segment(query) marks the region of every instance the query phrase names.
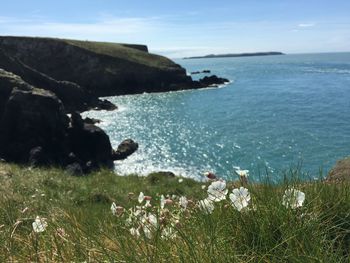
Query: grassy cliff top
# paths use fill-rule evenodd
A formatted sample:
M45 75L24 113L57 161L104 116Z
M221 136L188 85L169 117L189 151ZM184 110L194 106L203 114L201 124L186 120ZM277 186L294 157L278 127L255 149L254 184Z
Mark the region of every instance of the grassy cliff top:
M51 41L53 42L58 41L84 49L98 54L105 55L137 63L146 65L152 67L163 69L168 69L174 67L175 63L169 59L165 57L159 55L153 54L147 52L147 47L143 45L132 44L116 43L107 42L85 41L66 39L53 38L33 37L28 37L0 36L0 40L3 39L7 39L17 41L17 40L24 41L29 40L31 41L36 40Z
M105 42L84 41L70 40L62 40L67 43L90 51L100 54L122 59L158 68L168 68L173 66L174 64L173 62L165 57L153 54L130 47L126 44L122 44Z
M64 39L65 42L72 45L94 52L100 54L131 61L137 63L159 68L166 68L173 67L174 62L165 57L139 50L131 47L133 45L127 44L123 44L106 42L84 41L72 40Z

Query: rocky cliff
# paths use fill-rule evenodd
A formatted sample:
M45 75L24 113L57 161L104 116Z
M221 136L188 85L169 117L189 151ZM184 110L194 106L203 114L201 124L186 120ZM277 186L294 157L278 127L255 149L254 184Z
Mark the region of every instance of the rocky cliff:
M63 103L52 91L36 88L26 82L20 77L12 73L0 69L0 157L10 162L23 163L29 163L33 165L56 165L66 167L75 174L81 174L90 171L101 166L111 166L113 160L125 159L137 149L139 145L131 140L126 140L117 149L113 151L108 135L100 128L92 124L85 122L77 112L73 112L69 118L67 115Z
M144 46L121 44L43 38L19 37L0 37L0 48L9 56L34 70L52 78L58 81L67 81L77 84L93 95L100 96L128 94L175 90L191 88L195 86L191 78L186 75L185 69L164 57L148 53L147 48ZM4 66L0 61L0 68Z
M58 81L50 77L23 63L19 59L10 56L0 49L0 68L7 71L17 75L21 77L21 81L28 83L33 86L54 92L64 103L67 111L79 110L83 110L87 109L90 105L92 107L97 105L97 99L93 96L83 89L78 85L74 83L66 81Z

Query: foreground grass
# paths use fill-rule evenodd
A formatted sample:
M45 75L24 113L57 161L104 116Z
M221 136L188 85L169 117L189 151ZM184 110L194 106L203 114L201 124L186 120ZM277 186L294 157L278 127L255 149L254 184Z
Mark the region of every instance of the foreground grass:
M179 212L175 205L168 208L168 214L177 214L179 222L174 226L175 237L171 238L162 238L161 229L156 229L150 239L142 233L138 238L130 234L130 227L126 223L127 215L113 216L110 209L112 202L129 209L138 204L137 197L140 191L152 197L153 208L148 208L159 217L159 198L161 194L183 196L196 201L205 198L208 194L202 188L203 184L186 178L180 183L177 178L166 177L156 174L146 177L119 177L108 171L100 171L86 177L79 178L70 176L58 169L31 169L0 163L0 262L193 262L349 262L350 246L350 188L348 184L338 185L319 182L298 184L297 182L278 185L261 184L247 186L252 196L251 210L238 212L231 206L229 200L215 203L215 211L208 215L193 205L184 212ZM282 204L283 191L292 186L306 193L306 200L303 207L294 210L285 208ZM32 223L37 215L47 219L48 227L43 233L33 233ZM235 185L227 186L231 190Z

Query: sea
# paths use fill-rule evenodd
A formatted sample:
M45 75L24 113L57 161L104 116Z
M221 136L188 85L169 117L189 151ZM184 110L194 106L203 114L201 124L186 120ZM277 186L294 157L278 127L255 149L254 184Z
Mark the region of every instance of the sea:
M215 88L211 88L173 92L119 96L108 98L120 108L115 111L87 111L83 115L103 120L98 125L104 129L110 137L114 149L124 139L131 138L140 144L138 151L125 160L115 162L115 172L120 175L136 174L145 175L157 171L170 171L180 176L202 180L204 172L209 171L226 180L233 180L237 178L236 171L240 169L249 170L249 179L257 182L268 179L275 182L282 180L298 171L299 176L308 180L318 179L325 176L337 160L350 155L350 53L325 53L321 54L299 54L276 56L174 60L189 72L210 70L212 74L229 79L231 83ZM198 74L191 77L197 79L209 74Z

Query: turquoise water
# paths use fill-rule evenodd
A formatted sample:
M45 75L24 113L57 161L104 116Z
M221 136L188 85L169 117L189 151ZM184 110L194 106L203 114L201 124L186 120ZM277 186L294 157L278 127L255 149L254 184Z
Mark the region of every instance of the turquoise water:
M146 174L152 171L167 170L189 177L200 178L204 171L210 170L225 178L232 178L234 169L249 169L251 178L257 180L268 171L269 177L278 180L284 171L302 164L302 171L312 178L318 177L320 168L326 173L336 160L350 154L350 53L335 53L333 54L319 54L213 59L177 60L188 72L206 69L210 69L213 74L230 79L231 83L221 88L184 91L178 92L111 97L110 99L119 106L119 110L114 112L89 112L84 114L102 119L101 127L105 129L110 136L115 148L122 139L132 138L140 144L139 150L126 160L116 162L116 171L121 174L139 173Z

